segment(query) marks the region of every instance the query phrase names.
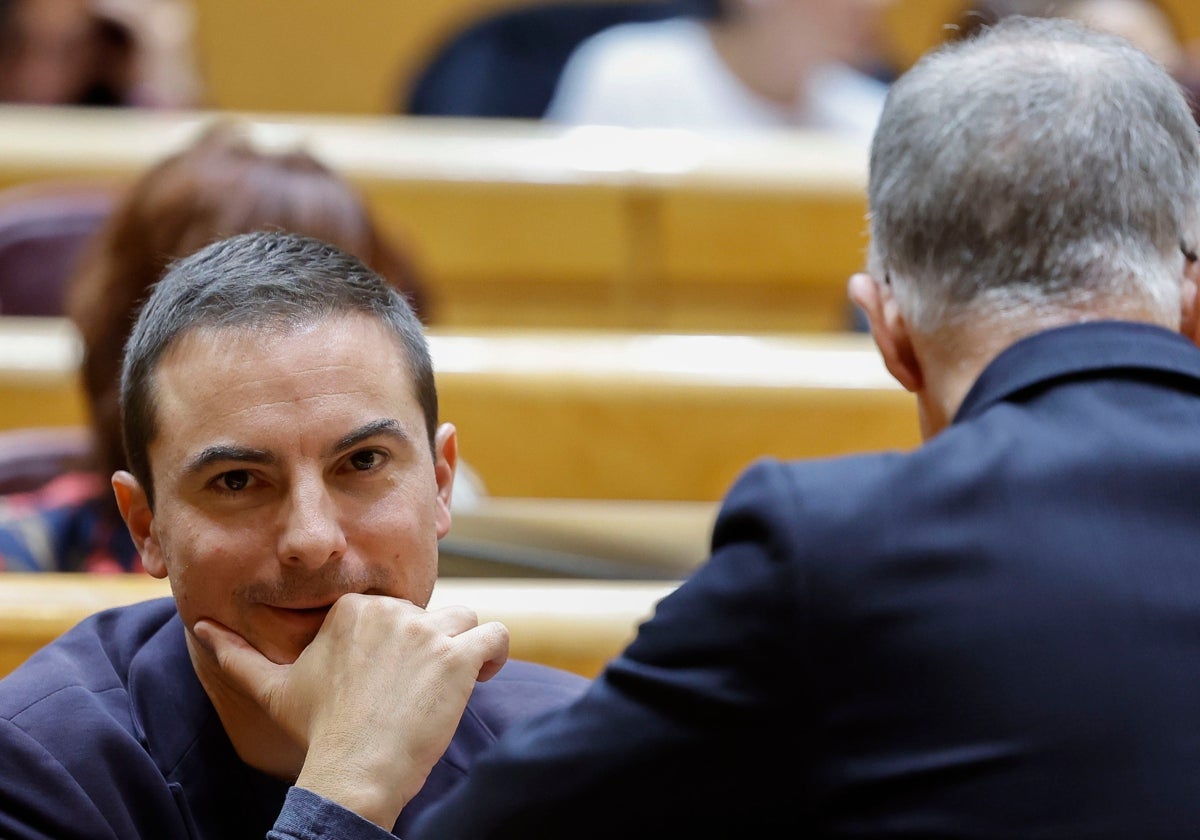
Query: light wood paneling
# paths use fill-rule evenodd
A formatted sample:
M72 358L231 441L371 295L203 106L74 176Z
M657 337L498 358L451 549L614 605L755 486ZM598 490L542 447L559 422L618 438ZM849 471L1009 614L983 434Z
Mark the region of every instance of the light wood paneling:
M512 122L388 118L280 117L243 114L265 145L304 145L360 185L385 230L408 245L429 290L433 324L450 327L590 327L727 332L843 329L851 323L845 280L864 263L866 151L824 135L796 132L702 136L686 132L592 128L568 129ZM50 178L82 178L123 182L191 139L213 115L200 113L157 114L30 109L0 106L0 186Z
M73 326L64 319L21 317L0 317L0 429L46 426L80 425L88 422L87 406L79 382L80 344Z
M508 626L511 636L511 656L552 665L591 677L635 635L637 624L652 613L655 603L675 587L674 582L558 581L445 578L438 582L430 607L461 603L475 608L481 621L500 620ZM167 582L139 574L94 575L73 573L0 573L0 678L10 672L34 652L90 614L103 609L170 595Z
M443 416L460 427L462 456L475 466L494 495L713 500L720 497L742 469L758 456L812 457L914 445L919 438L913 399L888 379L866 336L816 338L621 334L600 337L560 334L495 336L495 341L462 334L434 336Z
M868 337L861 335L698 335L641 333L431 329L430 340L437 377L442 418L458 426L461 456L477 471L493 496L519 497L712 501L720 498L739 472L758 456L811 457L915 446L919 438L914 399L890 379ZM41 359L38 375L45 384L47 400L10 399L5 387L29 381L26 368L8 371L0 363L0 424L8 428L45 422L49 407L68 406L66 413L50 422L80 422L75 372L78 344L70 329L21 318L0 318L0 348L20 348L20 358Z
M197 57L208 89L208 105L221 109L338 114L385 114L394 112L400 89L408 87L439 45L469 23L497 10L533 5L537 0L359 0L349 7L321 0L195 0ZM893 0L884 13L885 52L896 67L905 69L925 50L941 42L969 4L963 0ZM1177 22L1186 41L1200 39L1200 15L1195 0L1158 0Z
M212 105L219 108L332 113L392 113L401 85L408 85L438 46L455 32L493 10L530 5L536 0L357 0L349 6L322 0L196 0L197 50Z

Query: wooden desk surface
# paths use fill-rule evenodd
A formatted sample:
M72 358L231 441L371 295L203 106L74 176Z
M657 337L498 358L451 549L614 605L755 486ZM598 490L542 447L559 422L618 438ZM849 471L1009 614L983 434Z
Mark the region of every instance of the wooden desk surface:
M72 324L65 319L10 317L0 317L0 429L46 426L77 425L88 423L87 405L80 386L78 372L81 356L80 341Z
M670 582L622 581L573 581L443 578L438 582L431 605L464 604L475 608L481 620L501 620L510 628L512 657L544 662L591 677L632 638L638 623L651 614L655 603L677 585ZM171 594L167 582L139 574L117 575L1 573L0 578L0 678L42 646L85 617L99 610Z
M368 181L459 183L573 187L602 185L652 190L678 186L727 193L785 195L800 192L829 196L865 188L867 149L826 133L788 130L706 134L677 130L633 129L599 126L565 127L522 121L196 111L161 112L135 109L53 108L0 104L0 185L46 178L89 176L126 177L186 145L215 118L230 117L248 122L256 139L269 146L304 147L349 176Z
M241 113L266 145L303 146L358 183L384 229L408 245L429 290L435 324L453 327L532 326L732 332L845 328L850 321L845 280L864 263L866 150L821 134L793 132L717 135L594 127L570 129L535 123L382 117L327 117ZM83 178L122 183L191 139L216 115L206 112L147 113L0 106L0 187L36 180Z
M888 376L868 336L853 333L802 336L658 334L529 330L429 330L443 419L459 427L460 454L480 474L491 496L514 497L716 501L744 467L757 457L801 458L910 447L920 442L914 400ZM86 415L76 380L77 338L64 321L0 317L0 428L81 423Z
M460 454L478 470L493 495L684 500L717 500L741 470L757 457L802 458L911 447L920 441L914 399L888 376L869 338L863 335L763 336L546 332L454 334L434 331L431 337L444 416L460 428Z
M587 499L515 498L491 496L482 498L477 506L454 510L450 534L441 541L441 574L447 576L591 577L595 579L623 579L670 580L685 577L708 556L717 503L707 502Z

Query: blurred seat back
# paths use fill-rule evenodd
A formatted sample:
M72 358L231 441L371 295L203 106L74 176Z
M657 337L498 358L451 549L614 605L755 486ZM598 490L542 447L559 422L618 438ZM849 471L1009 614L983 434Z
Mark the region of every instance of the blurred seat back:
M656 20L683 15L709 17L716 13L714 0L632 0L624 2L590 0L586 2L561 2L501 11L474 22L447 42L418 74L410 90L401 91L397 112L411 115L541 119L550 102L560 73L570 54L582 40L608 27L627 22Z
M91 430L82 426L62 426L4 430L0 432L0 495L36 490L50 480L64 473L89 468L92 443Z
M85 243L107 217L114 203L116 188L105 184L62 182L34 182L0 191L0 315L62 316L65 286Z

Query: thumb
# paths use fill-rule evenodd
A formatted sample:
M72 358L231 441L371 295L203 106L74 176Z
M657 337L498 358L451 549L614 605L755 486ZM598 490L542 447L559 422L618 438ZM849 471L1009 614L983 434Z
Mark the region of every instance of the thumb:
M193 627L193 633L201 645L213 655L222 671L248 695L257 699L260 703L266 701L285 678L288 668L270 661L238 634L225 626L209 619L200 619Z

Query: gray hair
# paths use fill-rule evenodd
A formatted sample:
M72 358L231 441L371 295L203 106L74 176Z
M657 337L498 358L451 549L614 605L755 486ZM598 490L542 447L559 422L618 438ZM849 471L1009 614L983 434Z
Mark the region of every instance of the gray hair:
M1195 121L1180 87L1160 65L1122 39L1063 20L1008 17L971 39L950 44L924 56L891 87L871 148L869 186L871 243L869 265L876 278L890 278L899 309L914 328L930 332L972 316L1024 318L1037 311L1084 312L1099 302L1121 301L1147 308L1166 323L1178 323L1182 248L1195 249L1200 205L1200 148Z
M405 297L357 258L332 245L307 236L275 231L248 233L217 241L172 264L154 287L141 309L126 346L121 381L123 441L130 470L145 490L153 507L154 493L148 450L158 433L153 376L165 353L185 334L200 327L265 329L312 324L333 316L360 313L375 317L390 330L405 355L415 394L424 416L431 451L435 443L438 403L430 353L422 325Z

